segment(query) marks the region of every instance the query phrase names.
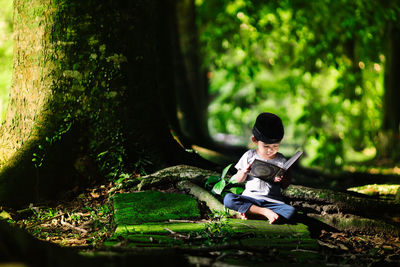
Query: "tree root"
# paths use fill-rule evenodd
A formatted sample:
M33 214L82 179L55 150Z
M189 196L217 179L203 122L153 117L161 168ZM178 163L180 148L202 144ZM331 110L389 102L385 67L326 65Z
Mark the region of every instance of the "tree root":
M349 214L344 215L340 214L327 214L323 215L313 214L308 214L309 217L316 219L341 231L356 232L363 232L371 234L382 234L382 233L394 235L400 235L400 229L394 225L388 224L383 221L361 217Z
M388 203L380 200L355 196L343 192L339 192L328 189L319 189L296 185L290 185L283 193L284 196L294 200L301 200L324 205L328 205L330 210L337 209L337 212L346 213L351 213L359 215L374 216L377 214L381 214L385 212L389 212L394 216L400 214L400 205L398 204Z
M215 172L208 170L201 169L196 167L185 165L178 165L167 168L146 176L139 178L140 183L136 186L139 191L166 184L176 183L180 181L191 181L195 183L205 183L206 179L210 176L218 176L219 174Z
M238 218L240 218L240 213L228 209L210 193L202 188L188 181L180 181L177 185L179 189L186 191L190 194L197 198L200 201L204 201L211 211L224 212L226 212L230 214L228 215L234 216Z

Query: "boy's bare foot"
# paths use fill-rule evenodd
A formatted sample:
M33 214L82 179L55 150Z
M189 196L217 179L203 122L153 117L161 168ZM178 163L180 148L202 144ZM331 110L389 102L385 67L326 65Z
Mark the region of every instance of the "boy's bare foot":
M251 205L249 209L245 215L246 216L256 215L260 215L268 219L270 224L273 224L279 217L279 215L273 211L269 209L264 207L260 207L255 205Z
M266 207L264 214L264 216L268 218L269 222L269 224L273 224L279 217L279 215L273 211L267 208Z

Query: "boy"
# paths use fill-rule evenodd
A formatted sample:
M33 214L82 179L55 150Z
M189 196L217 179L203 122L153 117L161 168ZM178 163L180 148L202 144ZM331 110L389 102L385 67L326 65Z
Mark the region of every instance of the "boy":
M257 118L252 131L253 134L251 138L252 142L257 145L257 149L248 150L241 158L235 166L237 170L236 179L239 183L246 181L245 189L242 195L228 193L224 199L224 205L228 208L238 211L242 214L242 219L246 219L250 216L260 216L269 220L270 225L282 217L288 220L294 215L295 209L291 206L284 203L281 194L281 188L286 188L289 184L289 178L286 174L282 177L275 177L274 182L270 183L262 180L249 174L252 162L256 159L267 161L282 167L286 160L282 154L278 152L279 146L284 134L284 128L281 119L275 114L265 112L260 114Z

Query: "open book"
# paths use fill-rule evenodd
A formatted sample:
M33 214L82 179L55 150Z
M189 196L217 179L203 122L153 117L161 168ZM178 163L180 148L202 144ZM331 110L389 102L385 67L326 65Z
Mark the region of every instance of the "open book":
M287 160L283 166L278 166L269 162L264 161L256 159L253 162L251 166L250 172L249 174L253 176L263 180L271 183L273 182L275 177L283 175L300 157L303 153L302 151L298 151L288 160Z

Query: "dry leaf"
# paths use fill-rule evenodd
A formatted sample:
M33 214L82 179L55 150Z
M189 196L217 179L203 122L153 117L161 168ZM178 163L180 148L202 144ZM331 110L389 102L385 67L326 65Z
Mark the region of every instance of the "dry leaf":
M99 198L100 196L100 194L92 192L89 194L94 198Z

